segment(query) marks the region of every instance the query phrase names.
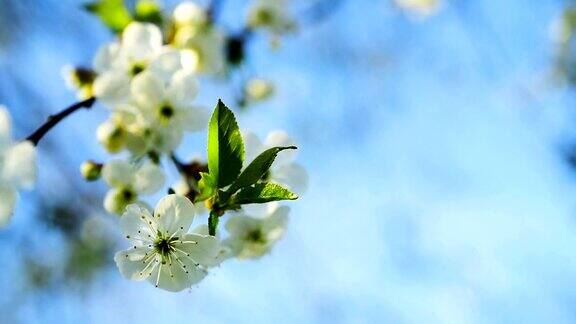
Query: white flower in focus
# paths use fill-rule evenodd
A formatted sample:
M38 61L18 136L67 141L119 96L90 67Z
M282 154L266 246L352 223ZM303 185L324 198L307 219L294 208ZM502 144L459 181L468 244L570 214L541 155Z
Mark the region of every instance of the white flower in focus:
M30 189L34 184L37 175L36 160L36 150L32 143L29 142L13 143L11 136L11 121L8 111L2 106L0 106L0 227L7 225L11 218L18 195L17 190L21 188Z
M133 241L132 248L117 253L114 259L121 273L125 278L138 281L146 280L158 287L168 291L177 292L187 288L201 281L207 274L206 265L212 262L219 250L218 240L213 236L197 234L187 234L194 217L194 206L187 198L176 195L169 195L160 200L152 216L148 210L131 204L120 220L121 229L128 239Z
M159 191L165 183L165 175L160 167L150 162L146 162L138 167L128 162L120 160L112 160L105 165L102 170L102 176L105 181L111 188L106 195L104 202L105 209L110 213L121 214L125 211L127 205L138 202L139 195L151 195Z
M163 45L162 31L154 24L134 22L126 27L119 42L113 42L102 47L98 52L94 60L94 69L98 74L94 84L94 95L113 109L117 104L129 102L130 98L130 84L133 77L145 71L153 71L164 79L168 79L178 70L184 68L191 68L189 60L179 51Z
M292 31L296 29L296 21L291 17L289 8L286 0L255 0L249 9L248 16L248 25L253 28L262 28L267 30L276 35L281 35Z
M258 258L270 252L273 246L283 235L287 226L289 207L283 206L276 209L270 214L263 218L255 218L243 214L232 216L227 222L225 226L230 236L222 242L223 245L229 247L234 255L240 259L253 259Z
M440 9L441 5L441 0L395 0L396 5L402 9L415 14L418 16L423 17L429 16L434 14Z

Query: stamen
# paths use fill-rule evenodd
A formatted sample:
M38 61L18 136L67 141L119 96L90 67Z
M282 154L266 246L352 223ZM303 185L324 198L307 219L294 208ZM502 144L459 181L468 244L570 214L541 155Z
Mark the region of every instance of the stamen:
M176 256L175 257L175 258L178 262L182 269L187 275L190 272L186 269L186 265L184 265L182 261Z
M171 267L172 267L172 263L170 254L168 254L168 260L169 262L168 267L171 279L172 278L174 278L174 275L173 275Z
M160 276L162 269L163 263L160 263L160 264L157 277L155 287L158 287L159 282L160 278Z
M143 276L143 273L147 270L150 265L153 265L151 269L150 270L150 275L153 272L156 265L155 259L151 259L141 271L139 272L140 276Z
M179 243L184 244L198 244L198 242L194 241L179 241Z
M190 254L183 251L175 247L174 248L175 250L181 253L186 257L193 262L196 267L200 266L200 264L195 261L195 260L190 257Z

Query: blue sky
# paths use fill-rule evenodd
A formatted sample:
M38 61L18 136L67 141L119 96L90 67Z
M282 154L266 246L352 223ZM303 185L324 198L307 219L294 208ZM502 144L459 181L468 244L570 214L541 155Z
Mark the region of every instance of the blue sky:
M280 52L267 52L265 41L254 44L250 67L277 82L278 94L274 99L239 116L240 124L264 136L269 131L282 127L299 142L299 162L307 167L312 181L308 192L293 204L288 233L271 254L256 262L229 261L188 293L169 294L144 283L124 281L114 268L103 274L86 295L69 292L36 295L19 309L15 318L28 323L118 322L281 323L571 323L576 321L576 270L575 177L561 155L561 148L572 138L572 91L552 85L548 77L553 51L548 27L562 9L562 1L469 1L445 7L438 15L422 22L408 19L383 0L350 1L327 21L285 40ZM60 67L67 63L89 63L96 48L109 37L97 22L75 9L79 1L38 1L38 12L52 7L53 17L26 24L25 35L0 55L0 70L11 71L42 96L42 104L54 111L74 100L60 79ZM72 171L83 159L107 157L92 136L107 112L101 109L79 114L51 134L60 144L51 160L56 163L66 157ZM21 124L16 134L27 134L42 117L31 117L27 98L14 93L13 79L0 76L0 96ZM25 194L11 232L28 231L36 193ZM59 174L49 168L42 170L37 191L57 191ZM232 98L223 85L210 83L199 99L210 106L217 97ZM181 155L201 154L202 135L189 139ZM16 285L10 279L0 279L0 286L16 294ZM232 0L224 19L233 22L236 3ZM2 261L11 277L18 278L18 268ZM85 183L86 190L103 191L101 186ZM58 238L45 243L57 252ZM5 240L0 241L5 247L14 246ZM35 244L44 244L40 234Z

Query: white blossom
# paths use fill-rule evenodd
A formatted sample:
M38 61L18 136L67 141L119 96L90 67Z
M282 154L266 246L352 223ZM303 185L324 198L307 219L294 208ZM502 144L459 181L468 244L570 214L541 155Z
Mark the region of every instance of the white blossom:
M168 79L178 70L184 68L190 68L190 59L179 51L163 44L162 32L156 25L146 23L133 22L126 27L119 42L113 42L102 47L98 52L94 60L94 70L99 74L94 83L94 95L113 109L117 104L130 102L130 85L133 77L145 71L151 70L164 79Z
M176 47L181 49L182 54L195 72L214 75L223 73L226 63L225 48L226 39L225 34L217 27L213 25L182 25L176 29L173 42Z
M0 227L8 224L13 213L14 207L18 197L18 188L30 189L34 184L37 175L36 160L36 150L32 143L27 141L18 143L14 143L11 137L11 121L8 111L2 106L0 106Z
M164 173L160 167L150 162L146 162L140 166L135 165L123 160L112 160L105 165L102 170L102 176L105 181L111 188L106 195L104 202L104 207L109 213L122 214L129 204L137 202L140 195L150 195L159 191L165 183L165 177Z
M201 281L207 274L206 268L215 258L219 250L218 240L213 236L198 234L187 234L194 217L194 206L187 198L176 195L168 195L160 201L156 207L153 216L147 209L134 205L130 205L120 220L121 229L126 237L133 242L133 246L129 249L117 253L114 259L121 273L125 278L133 280L147 280L159 288L175 292L185 289Z
M207 111L192 104L198 92L198 82L195 76L191 71L183 70L178 70L167 83L157 74L151 71L144 72L137 76L134 80L131 88L131 92L138 109L146 123L163 127L176 134L175 137L181 137L184 131L200 131L205 127L209 116Z
M243 214L235 215L230 218L225 225L226 229L229 233L229 237L221 243L225 246L229 247L233 254L240 259L251 259L258 258L270 252L273 246L283 235L287 226L289 207L282 206L275 209L265 217L253 217Z

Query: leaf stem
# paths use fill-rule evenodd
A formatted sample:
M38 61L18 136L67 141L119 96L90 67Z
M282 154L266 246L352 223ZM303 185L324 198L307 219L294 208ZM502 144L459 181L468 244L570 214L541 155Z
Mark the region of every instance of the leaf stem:
M25 139L31 142L35 146L39 145L38 144L47 133L58 124L67 117L77 111L83 108L90 109L96 101L96 97L91 97L87 99L79 102L78 102L58 113L53 115L49 116L46 122L30 135Z

